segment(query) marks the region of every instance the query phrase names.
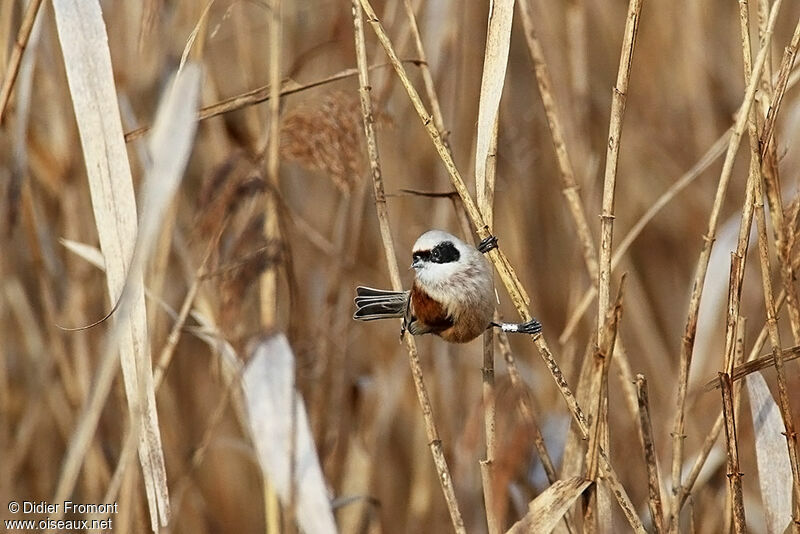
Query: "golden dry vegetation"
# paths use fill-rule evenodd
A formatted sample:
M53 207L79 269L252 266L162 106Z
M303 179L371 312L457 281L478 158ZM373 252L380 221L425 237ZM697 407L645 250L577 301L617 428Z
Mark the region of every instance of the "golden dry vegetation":
M549 520L559 532L740 532L780 532L800 516L796 438L780 434L800 422L800 367L791 348L800 344L796 238L800 181L800 97L794 68L800 7L796 1L515 1L495 150L476 194L476 138L492 139L492 123L479 118L479 106L491 106L491 90L481 84L485 64L505 67L503 46L486 51L489 1L355 0L264 0L100 1L114 80L103 69L104 40L87 42L91 16L68 32L66 13L98 2L3 0L0 4L0 514L4 520L45 515L7 513L9 501L119 502L113 532L141 532L156 524L170 532L295 532L295 519L313 515L296 484L283 491L262 474L264 457L289 458L282 442L252 428L277 414L249 412L241 375L262 336L284 332L294 355L296 388L302 400L339 532L505 532L524 517L536 496L575 498L566 516L555 504L536 509L512 531L538 531ZM485 236L484 220L500 243L493 253L500 314L510 322L530 312L545 324L542 336L499 336L456 347L431 336L398 342L399 320L357 324L351 319L355 286L391 287L395 256L403 286L410 286L410 246L424 230L441 227L471 241ZM148 130L172 86L168 79L183 63L202 66L197 133L175 198L158 213L143 208L144 184L164 181L192 120ZM733 374L738 359L768 356L759 373L718 390L703 387L720 372ZM193 110L195 99L182 92L162 116ZM134 192L140 227L137 259L130 268L135 236ZM72 330L112 313L112 318L88 329ZM293 411L290 429L305 421ZM93 112L105 123L92 131ZM131 290L115 309L123 286ZM401 60L392 67L386 49Z

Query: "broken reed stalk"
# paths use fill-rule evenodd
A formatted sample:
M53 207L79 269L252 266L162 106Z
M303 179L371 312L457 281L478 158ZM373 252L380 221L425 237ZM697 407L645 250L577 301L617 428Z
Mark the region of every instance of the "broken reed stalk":
M740 223L736 249L731 255L729 286L726 317L725 342L722 367L725 373L730 376L735 365L735 358L737 327L740 315L741 298L749 244L749 236L751 231L756 199L756 183L761 181L761 168L758 155L757 140L757 108L754 104L749 110L747 125L751 156L749 164L744 203ZM749 84L752 72L752 63L749 34L748 9L747 4L739 2L740 31L742 46L745 87Z
M685 405L691 361L697 327L699 307L713 243L716 236L722 205L726 196L735 158L752 104L770 44L780 2L777 0L772 8L768 25L769 34L765 35L764 43L757 57L750 82L746 89L744 100L730 138L706 232L703 238L704 244L699 257L692 286L686 325L681 344L676 410L672 434L673 442L671 479L673 496L672 521L669 532L677 532L680 509L677 508L681 491L681 471L683 456Z
M609 307L610 297L611 258L612 250L615 192L620 140L625 109L633 53L637 37L642 0L630 0L628 9L616 84L613 90L604 181L601 218L601 234L599 256L598 301L598 344L602 345L608 333L604 327L605 317Z
M727 457L729 488L729 494L731 498L734 530L737 534L741 534L747 531L743 501L741 478L744 474L740 472L733 398L730 376L725 373L718 373L721 384L724 417L727 442Z
M625 278L623 274L614 306L608 310L604 323L604 333L602 343L595 346L590 365L590 374L587 381L588 387L585 393L590 413L594 414L589 421L589 432L585 463L587 479L597 481L600 470L599 455L602 448L608 449L608 372L614 352L622 310L622 304ZM591 532L597 531L604 532L611 530L611 513L607 495L598 492L598 488L595 484L594 488L587 488L587 504L584 513L584 526Z
M585 264L594 287L598 278L598 263L596 250L580 195L580 187L576 182L573 167L570 159L553 92L551 78L542 47L536 34L530 0L517 0L523 24L526 42L530 53L542 103L556 156L561 182L562 193L566 201L582 250Z
M765 157L771 145L773 140L775 120L783 99L787 86L790 73L791 73L800 43L800 19L795 27L789 46L785 48L783 57L781 63L777 82L775 88L763 126L760 139L761 153L762 158Z
M785 372L772 285L770 277L770 265L762 185L761 162L756 110L752 108L749 119L749 130L751 154L751 170L749 178L753 192L758 238L758 248L769 338L776 369L779 394L779 404L785 427L785 433L793 480L793 488L795 499L800 500L800 466L798 466L797 443L792 410L787 391ZM751 74L750 69L750 47L748 5L746 1L740 0L740 23L744 58L745 82L749 83ZM794 522L800 521L797 505L794 509ZM729 381L733 370L732 366L727 372ZM748 223L747 234L749 235L750 227ZM771 30L767 28L766 38ZM775 4L780 4L781 0L776 0Z
M746 318L740 316L737 325L737 332L733 359L736 366L743 361L744 355L744 339L746 328ZM742 397L740 393L743 386L743 383L733 385L732 390L734 417L734 424L738 420ZM733 519L731 514L726 513L725 520L727 525L726 532L731 532L730 521ZM723 418L724 414L722 408L720 411L720 417ZM730 503L730 494L726 494L726 498Z
M616 267L633 242L638 238L645 226L679 193L698 178L725 150L728 145L733 126L721 135L692 168L674 182L631 228L615 250L611 262L613 271ZM572 335L580 320L597 294L597 286L590 286L586 291L567 322L559 338L559 342L563 344ZM781 70L783 76L784 66L792 63L795 55L787 53L784 57ZM788 82L784 82L782 86L782 93L797 82L797 77ZM784 239L778 239L783 245L778 252L788 256L789 251L785 249L788 244ZM785 279L792 280L792 272L783 275ZM781 207L776 212L782 211L782 207L779 202L771 202ZM775 230L782 228L782 224L775 224ZM777 89L773 97L773 103L777 98ZM795 328L795 320L792 318L793 332ZM795 30L800 33L800 22ZM800 337L794 341L800 345ZM797 322L800 325L800 317ZM792 312L790 307L790 318Z
M383 246L392 286L395 291L402 291L402 285L388 215L372 111L362 11L357 0L352 0L352 9L355 45L359 76L359 92L374 192L376 209ZM426 433L439 480L455 532L460 533L466 532L440 438L434 420L430 401L424 381L422 369L413 337L407 334L405 338L411 371L424 420Z
M652 519L655 534L661 534L664 529L664 520L661 493L661 487L651 421L647 382L645 376L638 373L635 379L639 409L639 429L645 464L647 469L649 498L648 503Z
M758 245L768 329L770 343L776 371L779 394L779 405L785 428L785 434L792 473L795 502L800 501L800 466L798 466L797 435L794 428L794 416L788 394L784 364L784 358L780 340L777 322L777 313L770 276L770 265L767 238L766 221L760 179L755 182L756 206L756 214L758 233ZM794 506L794 524L800 523L797 506Z
M536 36L530 7L527 0L520 0L520 7L528 47L533 60L535 72L559 166L563 192L583 247L584 257L590 276L596 285L597 280L597 257L581 203L557 114L554 99L552 95L550 78L541 45ZM611 270L615 267L619 260L635 238L650 219L679 191L698 176L715 158L706 154L698 164L671 187L628 234L618 250L611 259ZM563 344L597 293L597 286L593 284L585 295L560 339ZM721 141L717 142L709 152L720 154L725 146L725 134ZM621 75L624 67L629 65L630 58L620 62ZM629 378L622 383L626 386L630 384ZM623 43L623 54L626 49Z
M744 204L740 224L736 250L732 255L726 327L725 347L723 368L728 375L732 373L734 361L735 342L738 318L740 314L740 303L753 217L756 199L756 183L761 181L761 168L758 155L757 139L757 106L751 106L748 116L747 126L751 154ZM752 63L749 33L748 10L747 3L739 1L740 31L741 35L745 86L749 84L752 72Z
M612 272L618 265L634 241L638 238L642 231L662 209L689 185L695 181L724 152L729 140L731 128L719 137L694 166L676 180L672 184L648 209L630 229L614 251L611 261ZM563 344L573 333L586 311L597 294L597 287L592 285L586 291L568 320L559 338L559 342Z
M13 87L18 75L23 55L29 41L36 17L43 0L29 0L28 4L26 9L11 52L7 69L3 78L3 83L0 87L0 124L2 124L3 119L10 97Z
M794 427L794 416L787 396L783 353L772 350L778 379L780 407L785 426L785 434L788 446L793 477L793 488L795 496L793 509L794 531L800 530L800 494L800 451L798 451L797 436ZM789 45L785 49L775 90L772 97L761 135L760 142L763 150L762 155L771 154L774 150L773 136L775 120L788 84L789 74L793 68L800 39L800 18L796 25ZM791 325L795 343L800 343L800 312L798 308L796 289L794 285L794 274L790 257L795 235L793 226L786 232L786 225L781 225L780 230L784 231L779 245L778 256L781 261L781 275L790 313ZM782 215L781 199L777 198L777 205Z
M528 0L520 0L520 10L522 17L526 40L533 61L535 74L555 151L561 179L563 193L583 250L584 259L592 284L573 317L580 317L588 307L597 292L598 268L597 255L579 194L579 187L575 180L572 165L569 157L557 112L555 100L552 93L550 76L541 45L535 33L532 12ZM628 386L632 383L631 377L623 381L627 395L636 396ZM616 254L612 260L612 270L615 265L621 254ZM563 344L568 336L562 335L559 340ZM573 324L577 325L577 319Z
M541 45L536 35L530 5L527 0L520 0L520 7L527 45L533 61L535 74L555 151L562 184L562 190L582 246L584 258L588 272L593 283L579 307L579 311L573 316L578 317L588 308L592 298L597 294L597 280L598 276L597 255L579 195L579 187L576 182L566 146L552 91L549 72ZM632 387L625 391L635 397ZM632 381L628 379L622 383L627 387ZM562 343L567 339L563 336L559 339ZM615 263L612 258L612 269ZM615 255L617 259L621 256Z
M480 239L488 237L489 231L454 162L440 135L401 63L387 34L371 5L370 0L358 0L397 74L447 170L453 186L461 198L464 207ZM559 366L555 361L544 337L540 334L533 337L534 342L580 430L583 437L589 436L586 419ZM511 300L524 322L532 319L527 304L527 296L507 258L500 248L496 248L489 252L489 256L506 288ZM621 484L605 452L601 450L600 455L603 474L629 523L638 532L645 532L627 493Z
M616 81L612 94L601 212L601 231L599 252L597 337L598 349L595 354L595 363L590 381L591 386L588 417L591 425L586 461L588 478L595 481L599 472L598 454L601 446L608 451L607 412L607 383L609 363L613 353L618 324L622 286L613 313L610 307L611 261L613 242L613 230L615 195L620 143L631 69L643 0L629 0ZM603 508L604 499L591 499L597 490L597 485L588 489L590 497L589 506L584 514L588 517L594 515L601 530L610 529L610 511ZM596 504L597 510L591 510L592 504Z
M700 473L722 429L724 422L722 410L721 409L714 424L705 439L698 455L677 496L677 510L681 509L689 496ZM764 324L747 358L748 363L756 361L759 353L766 342L768 333L766 324ZM743 347L744 318L738 326L737 353L737 369L747 369L747 364L741 364L739 354ZM778 311L784 302L785 294L782 292L775 301ZM734 391L734 396L738 402L742 399L738 394L741 384L735 384ZM674 524L672 510L667 521L670 527ZM735 382L743 376L737 376L736 369L730 379ZM719 387L719 379L714 379L715 386Z
M581 316L592 300L597 293L598 270L597 255L579 194L579 187L575 181L573 169L567 150L556 108L555 100L552 93L550 76L541 45L535 33L533 18L528 0L520 0L520 8L526 40L534 65L534 71L557 158L563 193L583 250L584 259L592 284L590 288L591 295L580 304L586 304L580 312ZM628 379L622 383L626 386L631 383ZM563 344L566 339L563 335L560 340Z
M759 151L764 181L764 189L769 205L769 212L780 270L781 283L787 294L787 307L794 343L800 346L800 308L797 291L794 284L795 274L791 265L791 244L787 242L786 225L779 174L777 149L773 142ZM765 120L756 146L760 147L768 141L764 135L769 120L773 126L780 103L775 100L781 98L787 87L788 73L784 74L783 70L785 61L787 66L793 63L792 44L790 44L785 51L777 81L781 95L776 95L773 85L770 58L765 66L762 76L763 98L759 99L760 108L759 112ZM766 29L769 6L762 0L759 4L759 34L763 36ZM795 39L800 38L800 24L797 24L792 40L796 48ZM771 108L771 102L775 102L775 107Z

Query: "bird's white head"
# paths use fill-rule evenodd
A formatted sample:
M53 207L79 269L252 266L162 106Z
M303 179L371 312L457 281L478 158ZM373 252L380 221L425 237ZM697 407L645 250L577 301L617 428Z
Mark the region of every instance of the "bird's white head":
M431 230L419 236L412 249L413 262L411 266L416 272L417 279L427 286L439 286L446 283L452 279L473 270L478 267L480 271L485 261L482 256L475 248L449 233L439 230Z

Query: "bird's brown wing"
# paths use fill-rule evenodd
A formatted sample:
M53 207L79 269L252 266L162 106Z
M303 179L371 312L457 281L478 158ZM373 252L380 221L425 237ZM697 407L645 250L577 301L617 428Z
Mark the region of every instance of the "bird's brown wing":
M453 319L439 302L432 298L423 290L419 286L415 284L411 291L411 320L408 325L409 332L415 335L440 332L453 326Z

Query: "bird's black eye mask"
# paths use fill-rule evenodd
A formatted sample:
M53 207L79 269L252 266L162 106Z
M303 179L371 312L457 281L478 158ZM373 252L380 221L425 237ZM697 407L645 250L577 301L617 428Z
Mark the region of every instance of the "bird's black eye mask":
M414 261L419 260L442 264L446 263L457 262L460 258L460 253L453 243L448 240L437 245L431 250L416 251L411 255Z

